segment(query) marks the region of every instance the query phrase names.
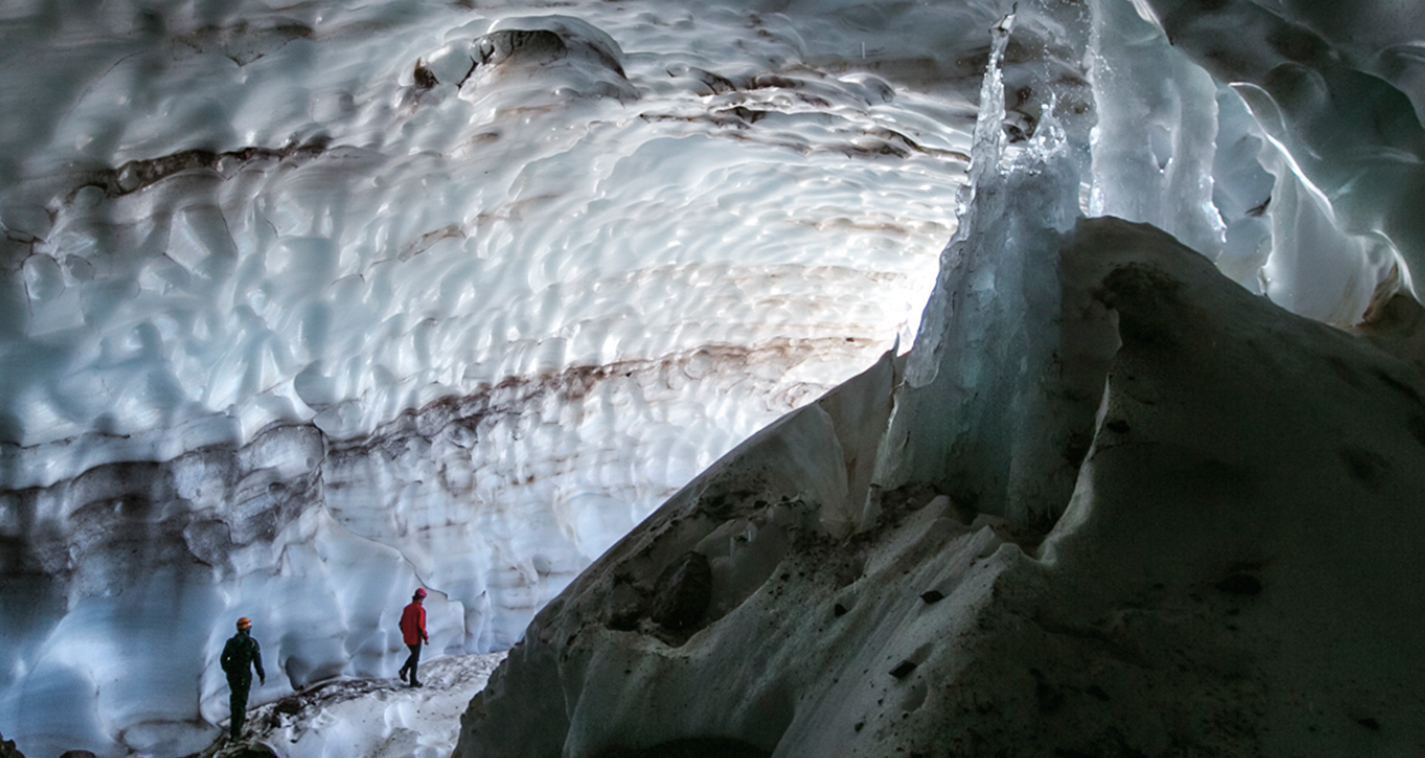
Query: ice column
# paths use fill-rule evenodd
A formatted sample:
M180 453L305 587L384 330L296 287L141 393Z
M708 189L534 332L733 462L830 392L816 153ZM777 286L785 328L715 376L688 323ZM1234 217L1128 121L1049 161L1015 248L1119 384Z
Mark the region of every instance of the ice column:
M1022 146L1008 146L1002 130L1004 94L999 70L1014 19L1010 15L993 31L994 43L982 90L972 158L971 181L956 234L942 255L940 276L923 315L918 339L909 356L906 379L879 456L876 484L883 489L926 483L950 494L960 504L1036 526L1051 523L1072 489L1073 471L1065 468L1061 452L1072 415L1062 413L1050 376L1059 339L1051 327L1060 304L1056 256L1078 215L1079 175L1061 131L1047 112L1032 140Z

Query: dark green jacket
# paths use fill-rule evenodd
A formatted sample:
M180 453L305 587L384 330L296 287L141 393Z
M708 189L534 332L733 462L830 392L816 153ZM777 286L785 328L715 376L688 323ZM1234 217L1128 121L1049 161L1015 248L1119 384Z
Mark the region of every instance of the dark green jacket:
M248 630L241 630L227 641L220 659L221 666L229 680L251 680L251 667L254 667L260 678L266 679L262 663L259 643L249 635Z

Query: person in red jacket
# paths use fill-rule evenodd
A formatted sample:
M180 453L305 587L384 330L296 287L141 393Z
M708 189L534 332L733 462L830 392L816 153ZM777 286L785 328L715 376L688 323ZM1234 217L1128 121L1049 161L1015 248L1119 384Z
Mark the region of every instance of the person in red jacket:
M407 681L411 687L423 687L417 676L417 669L422 641L428 644L429 640L426 630L426 615L422 604L428 593L422 588L418 588L415 592L411 603L404 608L399 626L402 632L404 642L410 650L410 655L400 670L399 676L403 681Z

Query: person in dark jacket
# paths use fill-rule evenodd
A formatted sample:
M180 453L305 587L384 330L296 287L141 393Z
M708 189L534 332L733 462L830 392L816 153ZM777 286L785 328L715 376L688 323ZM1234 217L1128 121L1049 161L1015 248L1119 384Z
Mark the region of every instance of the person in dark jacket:
M227 640L220 659L221 666L226 676L230 690L230 736L234 741L240 737L245 716L252 671L254 667L261 684L266 684L259 643L251 635L251 621L246 617L238 618L236 634Z
M410 655L400 670L399 677L404 681L408 681L411 687L423 687L417 676L417 670L422 642L428 643L429 639L426 633L426 615L422 603L428 593L422 588L418 588L415 592L411 603L404 608L399 626L402 632L404 642L410 650Z

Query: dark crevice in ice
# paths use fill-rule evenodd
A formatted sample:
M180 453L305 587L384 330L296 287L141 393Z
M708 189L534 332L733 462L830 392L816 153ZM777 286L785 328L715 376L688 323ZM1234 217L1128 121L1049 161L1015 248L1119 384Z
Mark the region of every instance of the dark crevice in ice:
M80 191L88 187L97 187L109 198L116 198L141 190L182 172L196 170L211 170L226 178L243 166L260 161L311 160L330 150L326 137L317 137L301 143L293 143L280 148L251 146L235 150L219 152L203 149L192 149L154 158L129 161L118 167L92 171L66 195L66 202L73 202Z

